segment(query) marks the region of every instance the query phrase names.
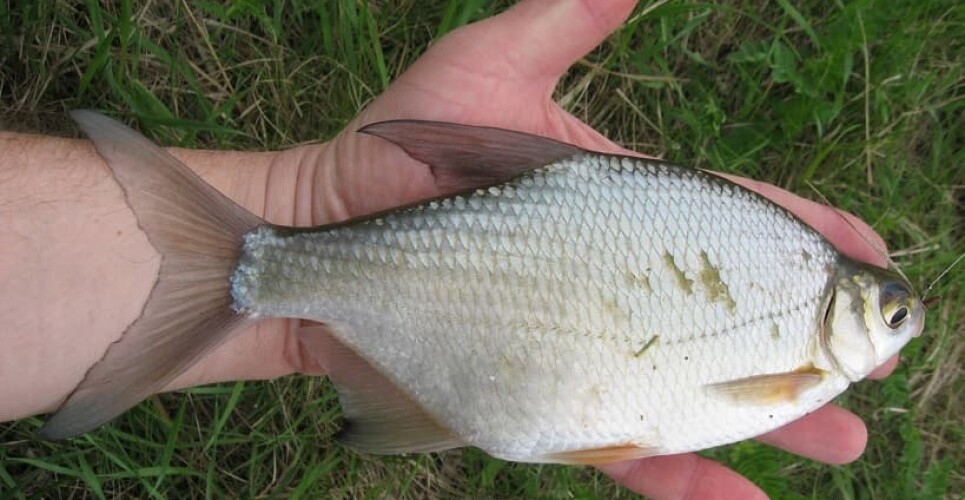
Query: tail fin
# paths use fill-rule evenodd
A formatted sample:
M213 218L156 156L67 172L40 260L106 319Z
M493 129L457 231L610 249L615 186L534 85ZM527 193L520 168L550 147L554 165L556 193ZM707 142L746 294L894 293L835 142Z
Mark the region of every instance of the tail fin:
M233 310L230 280L238 261L244 235L265 222L237 205L207 184L191 170L137 132L109 118L90 111L73 111L72 117L93 141L98 152L105 158L149 240L162 255L159 275L140 316L90 369L59 410L38 433L43 439L61 439L95 429L162 388L250 320L244 313Z

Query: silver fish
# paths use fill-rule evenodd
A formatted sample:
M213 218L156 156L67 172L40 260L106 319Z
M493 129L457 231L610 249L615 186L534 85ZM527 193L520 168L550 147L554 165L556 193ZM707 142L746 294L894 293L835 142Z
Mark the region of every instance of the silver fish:
M924 306L900 273L851 261L791 213L754 193L712 174L650 160L593 152L545 138L506 130L422 121L392 121L367 126L363 132L387 139L430 166L438 182L459 194L352 221L313 228L273 226L239 208L142 135L91 111L73 115L111 167L143 229L164 257L158 281L142 314L99 361L41 433L51 439L90 431L158 390L239 329L265 317L297 317L327 323L329 333L307 333L299 340L329 373L339 391L346 420L343 442L374 453L425 452L472 445L503 459L532 462L596 463L697 450L760 435L822 406L888 359L923 328Z

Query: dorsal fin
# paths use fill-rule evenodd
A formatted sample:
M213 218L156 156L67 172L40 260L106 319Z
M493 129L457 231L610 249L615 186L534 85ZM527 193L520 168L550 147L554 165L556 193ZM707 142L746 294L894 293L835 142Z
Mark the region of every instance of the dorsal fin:
M491 127L470 126L444 122L413 120L394 120L375 123L363 127L359 132L380 137L397 145L413 158L427 164L431 170L438 186L443 189L461 191L503 183L526 172L585 152L582 148L548 138L526 133Z

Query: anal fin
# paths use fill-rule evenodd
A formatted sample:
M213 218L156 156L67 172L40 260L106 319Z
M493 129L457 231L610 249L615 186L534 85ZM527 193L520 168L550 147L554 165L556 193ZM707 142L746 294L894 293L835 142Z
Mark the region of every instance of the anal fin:
M826 372L809 364L791 372L761 375L732 380L708 385L706 388L739 403L758 405L768 405L796 401L800 394L821 382Z
M386 376L380 372L368 361L340 341L331 333L332 327L314 326L298 329L298 340L308 357L312 358L328 375L338 390L345 420L343 429L336 438L343 444L367 453L386 454L434 452L464 446L464 443Z

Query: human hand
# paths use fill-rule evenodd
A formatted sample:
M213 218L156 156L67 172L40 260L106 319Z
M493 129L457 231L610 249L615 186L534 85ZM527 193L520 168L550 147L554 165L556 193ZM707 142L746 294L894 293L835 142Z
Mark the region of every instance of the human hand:
M362 125L388 119L416 118L501 127L551 137L597 151L630 154L569 113L552 100L553 89L567 68L619 26L633 7L634 0L581 1L527 0L498 16L457 30L438 42L336 137L328 144L300 147L279 154L269 170L263 214L273 222L315 225L343 220L442 194L425 165L411 159L393 145L356 133ZM269 320L227 344L177 382L177 386L235 378L270 377L292 372L316 373L318 368L300 349L294 332L305 325L293 320ZM726 496L744 498L763 495L753 484L726 467L691 453L611 464L600 469L634 491L657 498ZM758 440L819 461L838 463L852 461L863 451L867 437L863 422L854 414L833 405L829 405ZM842 251L857 259L883 264L881 256L866 240L883 249L883 241L863 222L764 183L728 175L733 180L786 207L823 234ZM254 359L249 353L278 362L265 362L256 367L238 361ZM881 377L893 370L894 359L871 376ZM282 355L263 355L283 351Z

